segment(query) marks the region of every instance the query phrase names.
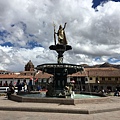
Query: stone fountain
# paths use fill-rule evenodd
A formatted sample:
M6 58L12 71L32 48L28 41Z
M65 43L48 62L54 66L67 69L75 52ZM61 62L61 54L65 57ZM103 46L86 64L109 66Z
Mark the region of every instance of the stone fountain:
M61 24L57 33L55 31L55 26L54 29L54 37L55 45L52 45L48 48L51 50L52 50L56 51L58 55L57 62L58 63L54 63L48 64L49 63L39 65L36 67L37 71L41 70L43 73L45 72L53 75L53 82L48 85L46 96L41 96L41 92L38 92L37 95L35 91L34 95L32 91L32 93L18 94L11 94L9 95L9 99L20 102L25 102L50 103L56 103L61 104L72 105L86 103L95 103L99 101L104 101L102 102L109 100L108 98L103 98L103 95L100 94L99 96L97 93L97 95L94 93L87 97L90 99L81 99L81 94L75 94L75 96L73 97L69 97L69 95L73 96L73 92L71 88L72 88L72 84L71 83L68 87L67 78L67 77L70 73L71 74L78 72L82 72L83 70L82 66L78 65L72 64L63 63L63 56L64 52L65 52L72 49L72 48L67 42L64 29L65 29L66 23L65 24L63 28L62 28ZM58 42L56 45L56 34L58 37ZM69 88L67 94L66 93L66 88ZM95 97L94 99L94 95L98 97L97 98ZM35 96L36 94L36 98Z
M59 32L55 32L55 24L54 27L54 40L55 44L50 46L49 49L52 50L56 51L58 55L57 62L58 63L53 63L47 64L49 63L39 65L36 67L37 71L40 70L44 73L45 72L53 75L53 83L50 83L48 86L48 90L46 94L48 96L65 96L65 91L64 93L65 87L66 85L67 87L67 76L68 74L72 74L77 72L80 71L80 72L84 70L83 69L81 65L79 65L63 63L63 56L64 52L69 51L67 50L72 50L72 47L69 45L68 44L66 38L65 31L66 23L65 23L63 28L60 24L58 31ZM56 34L58 37L58 43L56 43ZM70 92L69 94L71 94Z

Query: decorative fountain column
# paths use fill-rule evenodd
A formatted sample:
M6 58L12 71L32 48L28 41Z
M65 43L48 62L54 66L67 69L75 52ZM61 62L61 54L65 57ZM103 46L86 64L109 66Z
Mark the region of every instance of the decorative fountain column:
M55 50L57 53L58 54L57 63L45 64L39 65L35 68L38 70L42 70L40 71L45 72L53 75L53 83L48 86L48 92L45 94L48 96L60 96L58 95L63 94L64 89L67 84L67 76L68 74L72 74L77 72L80 71L80 72L84 70L83 69L81 65L79 65L63 63L63 56L64 52L68 51L66 50L70 50L73 48L69 45L67 45L67 42L64 29L65 29L66 25L66 22L63 28L62 27L60 24L58 32L56 33L55 30L55 25L54 28L54 39L55 45L52 45L48 48L51 50ZM58 38L58 42L56 45L56 34L57 34Z

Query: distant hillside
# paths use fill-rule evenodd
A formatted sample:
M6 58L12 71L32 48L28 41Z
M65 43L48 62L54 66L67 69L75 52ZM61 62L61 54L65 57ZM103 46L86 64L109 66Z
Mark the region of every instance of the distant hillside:
M107 62L106 62L102 64L98 64L96 65L90 66L86 64L81 64L83 67L88 68L97 68L110 67L116 68L120 69L120 65L117 65L111 64Z

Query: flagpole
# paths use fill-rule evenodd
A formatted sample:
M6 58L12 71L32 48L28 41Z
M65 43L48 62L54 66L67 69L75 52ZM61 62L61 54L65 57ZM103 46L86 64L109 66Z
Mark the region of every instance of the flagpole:
M55 30L55 24L53 22L54 30L54 42L56 46L56 36L55 33L56 35Z

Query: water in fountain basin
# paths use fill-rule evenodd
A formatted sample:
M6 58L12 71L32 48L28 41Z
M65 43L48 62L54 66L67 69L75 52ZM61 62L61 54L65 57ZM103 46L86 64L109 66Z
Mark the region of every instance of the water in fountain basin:
M67 99L67 98L71 98L71 99L83 99L83 98L97 98L101 96L94 96L94 95L85 95L85 94L74 94L74 95L72 94L72 96L69 96L66 98ZM24 95L22 95L23 97L31 97L31 98L47 98L45 93L37 93L37 94L24 94ZM51 98L55 98L55 97L51 97ZM49 98L50 98L50 97Z

